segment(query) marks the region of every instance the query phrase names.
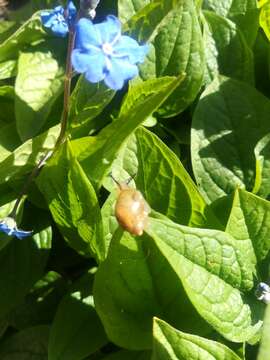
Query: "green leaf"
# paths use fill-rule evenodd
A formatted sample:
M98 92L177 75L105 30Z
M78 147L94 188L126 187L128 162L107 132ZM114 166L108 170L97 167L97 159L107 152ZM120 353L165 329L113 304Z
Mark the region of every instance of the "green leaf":
M14 107L14 88L15 87L6 85L0 87L0 105L1 109L0 120L4 123L2 124L7 124L12 122L15 120Z
M1 62L0 65L0 80L6 79L12 77L14 77L17 73L17 61L15 60L6 60L8 61Z
M0 62L8 60L15 60L18 56L19 52L25 48L25 46L38 41L46 37L46 33L43 29L41 22L40 17L41 12L39 11L34 14L29 20L25 22L22 26L0 45Z
M80 360L95 352L107 343L107 338L100 320L96 313L94 306L93 297L91 294L93 278L93 274L89 273L79 279L77 283L73 285L73 290L65 296L59 305L50 333L49 344L49 353L48 360L55 360L62 359L69 360Z
M0 26L0 42L2 42L7 39L16 28L16 22L12 21L4 20L1 19Z
M210 273L219 277L235 288L243 290L250 290L253 286L253 276L252 269L249 268L249 262L247 262L247 254L239 252L237 241L230 235L218 230L192 228L176 224L171 221L162 219L151 219L149 227L146 231L152 238L160 248L164 246L164 251L168 252L175 253L175 257L179 257L183 256L195 265L203 268Z
M270 229L270 202L243 190L238 190L235 194L233 205L227 225L226 231L236 238L239 242L239 248L242 253L246 255L246 260L251 259L251 267L254 268L258 259L258 262L262 260L268 255L270 248L270 241L268 236Z
M204 11L203 14L206 21L204 31L205 29L205 37L204 35L206 52L206 69L207 67L206 79L208 83L215 77L220 74L248 82L252 84L254 83L254 73L253 54L250 48L249 48L243 35L239 28L231 21L212 12ZM232 52L235 56L231 56Z
M241 360L236 354L223 344L193 335L184 333L177 330L172 327L165 322L157 318L154 318L154 326L153 333L154 339L152 360L198 360L196 359L205 360L213 359L218 360Z
M93 125L93 120L99 115L112 99L116 92L110 89L101 83L93 84L86 80L84 76L81 76L78 81L70 99L69 124L70 130L72 137L77 137L85 135L90 130Z
M118 118L109 125L95 137L85 139L81 139L73 141L72 145L74 149L78 154L78 158L86 172L95 185L101 186L103 180L110 168L114 159L124 143L140 124L160 106L178 85L182 81L182 77L176 78L164 77L164 78L149 80L145 82L141 82L136 85L131 86L127 95L122 105Z
M234 240L225 233L218 231L203 229L194 229L181 226L168 221L151 219L147 232L155 242L156 245L172 267L182 283L189 298L202 317L216 330L226 338L231 341L238 342L244 342L251 338L257 331L261 323L259 322L253 326L252 323L251 310L249 305L245 304L240 292L237 288L249 289L253 286L252 275L252 269L248 269L249 263L245 261L246 254L241 254L238 249ZM198 249L203 249L200 255ZM182 238L183 243L178 240Z
M57 61L58 55L49 49L53 48L52 43L48 43L46 46L39 47L27 52L22 52L19 57L18 64L18 75L16 79L15 88L16 96L15 101L15 105L17 128L20 138L24 141L38 134L45 122L55 101L63 89L64 73L64 69ZM53 45L62 48L59 42Z
M217 0L203 0L203 8L205 9L214 11L217 14L221 16L226 17L233 21L243 32L249 45L252 47L255 41L258 29L258 22L259 12L257 8L257 0L227 0L223 1Z
M260 11L260 15L259 20L260 25L263 29L269 41L270 39L270 19L269 15L270 7L270 3L268 2L266 2L262 7Z
M140 42L149 41L151 45L150 52L145 62L141 67L141 75L143 79L165 76L178 76L185 72L186 76L184 80L163 105L159 108L159 114L166 117L172 116L181 112L194 101L201 87L204 70L204 57L203 40L196 8L193 1L187 0L167 1L155 0L143 8L129 20L127 29L132 36L138 38Z
M22 178L36 166L39 162L49 151L53 150L59 133L60 128L58 124L47 131L36 137L27 141L16 149L0 163L0 185L11 180L17 180Z
M152 316L159 316L175 326L185 331L206 334L209 330L207 324L201 319L185 294L181 283L166 260L148 237L135 238L119 229L113 236L106 260L99 266L94 285L94 298L97 310L109 339L120 346L134 350L148 349L152 347Z
M131 17L137 13L138 11L149 3L150 3L150 0L119 0L118 3L118 16L121 21L124 22L128 21Z
M39 212L39 210L35 209L35 221L33 218L28 221L28 226L31 226L34 231L34 235L21 241L15 238L0 252L1 273L0 274L0 286L5 289L0 298L0 318L5 317L15 306L19 304L34 284L42 277L47 261L49 255L49 251L51 247L52 231L49 225L49 219L45 217L44 212Z
M262 336L261 343L257 360L268 360L270 351L270 305L268 305L265 312L264 322L263 327L263 331Z
M47 351L49 331L51 329L46 325L38 326L26 329L15 334L7 338L0 346L0 355L1 359L6 360L16 359L25 360L47 360L48 358Z
M255 178L255 161L254 150L257 143L266 133L270 131L270 124L268 120L270 109L270 101L255 89L246 84L239 81L219 76L206 89L201 97L193 117L191 137L191 147L193 170L199 187L206 201L210 202L234 191L236 187L245 188L250 191L253 189Z
M7 157L9 157L15 149L21 145L21 142L18 135L16 131L16 126L15 122L11 122L6 124L1 127L0 138L0 162L4 161Z
M253 192L262 197L267 198L270 193L269 175L270 167L270 134L266 134L263 138L259 140L255 147L254 151L256 159L256 174L254 187Z
M82 254L87 256L94 255L99 260L103 259L105 250L103 240L101 216L97 196L90 182L73 153L70 143L66 142L58 151L43 169L37 181L39 187L46 199L52 215L62 234L71 247L72 247Z

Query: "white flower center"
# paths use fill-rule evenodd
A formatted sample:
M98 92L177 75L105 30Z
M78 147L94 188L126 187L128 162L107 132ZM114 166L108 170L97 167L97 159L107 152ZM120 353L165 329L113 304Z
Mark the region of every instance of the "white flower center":
M102 48L103 52L107 55L112 55L113 51L113 48L111 44L109 43L104 43L102 46Z
M57 14L56 19L57 22L60 23L65 22L65 19L63 15L61 14Z

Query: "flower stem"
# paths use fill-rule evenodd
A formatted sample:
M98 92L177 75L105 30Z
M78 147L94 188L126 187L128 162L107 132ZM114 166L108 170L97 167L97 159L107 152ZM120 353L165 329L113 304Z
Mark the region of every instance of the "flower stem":
M69 105L69 101L71 89L72 70L71 55L72 51L74 47L75 33L75 29L72 27L69 32L68 47L66 65L65 77L64 86L64 97L63 110L61 122L61 128L59 136L56 143L56 148L62 143L65 141L66 132L68 119Z

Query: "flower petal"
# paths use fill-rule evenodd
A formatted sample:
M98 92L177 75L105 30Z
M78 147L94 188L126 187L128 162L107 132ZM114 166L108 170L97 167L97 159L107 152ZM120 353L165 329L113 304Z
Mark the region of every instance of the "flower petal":
M51 12L49 11L43 11L40 16L41 16L41 20L44 27L45 25L45 28L47 23L51 18Z
M117 17L113 16L114 15L110 15L106 17L106 20L99 24L94 25L98 35L102 44L107 43L112 43L118 39L118 38L121 34L121 24Z
M15 229L14 234L17 238L22 239L26 237L28 237L32 235L33 233L33 231L26 231L18 229Z
M111 60L111 66L104 80L107 86L115 90L120 90L124 85L125 81L131 79L136 76L138 75L138 70L137 66L130 63L128 58L116 58L112 57Z
M60 37L64 37L68 34L69 30L68 26L66 22L56 22L52 24L51 29L55 35Z
M87 50L92 46L101 47L102 45L101 41L98 36L96 31L95 26L90 20L85 18L81 18L78 22L76 26L76 33L75 48L79 48L82 49Z
M125 35L120 37L120 38L114 46L114 53L118 56L128 56L129 60L132 64L141 63L143 63L145 57L149 50L149 46L147 45L140 46L137 41L128 36L125 36Z
M13 230L4 222L0 222L0 231L5 233L8 234Z
M72 60L72 64L75 70L80 73L84 73L87 80L94 83L98 82L104 79L106 72L106 61L105 57L101 51L91 52L93 53L87 52L83 52L78 49L73 50L71 60Z

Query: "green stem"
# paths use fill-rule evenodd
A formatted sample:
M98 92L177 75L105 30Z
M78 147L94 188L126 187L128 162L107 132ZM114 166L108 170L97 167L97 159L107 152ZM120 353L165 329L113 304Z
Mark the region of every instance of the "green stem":
M71 55L73 48L74 48L75 32L74 28L73 28L69 30L68 49L67 54L66 69L65 73L64 90L64 100L62 117L61 122L61 128L59 136L57 140L55 148L56 148L64 142L66 137L66 132L68 119L69 107L69 101L71 89L72 70Z

